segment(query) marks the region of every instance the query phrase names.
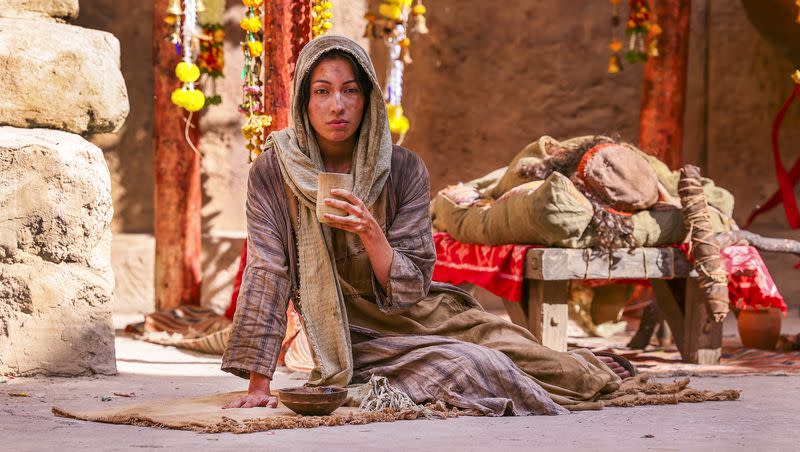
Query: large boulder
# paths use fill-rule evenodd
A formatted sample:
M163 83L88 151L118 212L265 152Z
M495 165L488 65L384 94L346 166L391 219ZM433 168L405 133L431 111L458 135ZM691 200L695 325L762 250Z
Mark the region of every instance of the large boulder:
M0 17L7 18L50 18L68 21L77 18L79 11L79 4L78 0L0 0Z
M103 374L116 374L113 324L111 320L110 305L113 288L113 275L103 274L75 264L58 264L30 258L26 263L0 264L0 373L23 376L40 374L64 376L98 373Z
M76 263L106 272L110 267L110 225L113 213L110 176L102 152L99 148L77 135L46 129L21 129L10 127L0 127L0 259L16 261L23 254L33 255L54 263Z
M119 42L112 34L59 23L20 19L0 19L0 120L0 124L28 128L53 128L83 135L118 131L130 111L125 83L120 70L120 53Z
M114 280L110 262L111 224L112 213L109 172L100 149L77 135L53 130L0 127L0 373L70 375L89 373L115 373L114 336L109 305L113 296Z

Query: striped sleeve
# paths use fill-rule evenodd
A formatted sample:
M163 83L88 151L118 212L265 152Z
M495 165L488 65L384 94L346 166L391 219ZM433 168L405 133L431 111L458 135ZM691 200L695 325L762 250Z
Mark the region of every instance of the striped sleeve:
M385 292L373 276L373 285L378 305L383 312L392 314L405 311L425 297L430 286L435 259L435 249L432 237L430 214L429 216L430 194L428 172L421 158L401 148L401 157L394 160L392 170L396 196L397 210L393 221L387 233L387 238L394 251L389 278L389 286Z
M247 379L252 371L272 378L286 329L286 311L290 294L290 284L285 247L278 227L277 196L285 196L284 191L277 192L275 188L267 179L269 161L264 153L250 169L246 206L248 236L247 261L233 321L233 330L223 357L222 370Z

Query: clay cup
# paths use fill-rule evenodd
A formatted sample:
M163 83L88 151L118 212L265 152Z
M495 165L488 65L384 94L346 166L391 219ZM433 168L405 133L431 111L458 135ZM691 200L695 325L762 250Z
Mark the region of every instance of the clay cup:
M318 220L322 223L329 223L324 214L331 214L339 216L347 216L348 212L325 204L324 200L327 198L342 199L331 194L331 189L343 189L351 191L353 186L353 178L352 174L346 173L331 173L323 172L319 174L316 207L316 213Z

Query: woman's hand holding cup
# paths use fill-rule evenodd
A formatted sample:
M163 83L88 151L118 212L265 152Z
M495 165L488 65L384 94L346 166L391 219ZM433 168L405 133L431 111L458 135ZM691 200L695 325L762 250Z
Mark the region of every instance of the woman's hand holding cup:
M361 200L356 197L352 192L344 189L331 189L331 195L337 197L324 198L325 205L344 212L347 215L337 215L330 213L324 214L325 223L332 227L340 229L357 234L363 238L373 232L377 228L377 222Z

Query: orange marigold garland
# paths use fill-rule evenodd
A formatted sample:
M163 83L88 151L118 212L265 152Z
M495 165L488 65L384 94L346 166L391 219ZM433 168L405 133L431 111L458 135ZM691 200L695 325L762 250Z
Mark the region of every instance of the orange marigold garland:
M652 11L648 0L630 0L630 10L628 20L626 26L626 33L629 39L628 50L625 55L626 60L631 63L642 62L646 61L649 56L657 56L657 47L647 47L646 42L648 36L654 23L652 20ZM660 34L660 28L654 30Z
M662 31L656 20L655 8L651 6L650 0L629 0L629 12L625 32L628 39L627 50L624 55L625 60L630 63L645 62L649 58L659 57L658 41ZM612 27L612 39L608 46L612 54L607 69L608 73L619 73L622 69L620 54L624 46L618 35L618 28L620 24L619 7L621 0L610 0L613 10L611 23Z

